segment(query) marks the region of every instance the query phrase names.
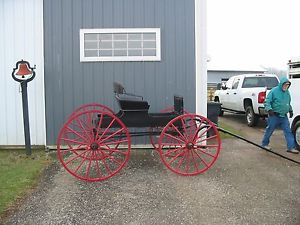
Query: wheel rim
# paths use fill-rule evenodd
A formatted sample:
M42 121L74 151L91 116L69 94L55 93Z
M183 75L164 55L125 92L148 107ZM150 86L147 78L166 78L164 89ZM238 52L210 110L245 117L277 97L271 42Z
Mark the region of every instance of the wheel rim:
M68 117L70 118L78 113L90 110L95 110L93 109L99 110L105 112L109 112L113 114L115 113L108 107L104 105L96 103L87 103L89 104L84 104L75 109L71 115Z
M248 124L250 124L251 123L253 118L251 114L251 112L247 111L247 117L246 115Z
M158 145L159 136L164 127L150 127L149 129L150 133L149 136L150 142L155 150L159 150L159 143ZM172 106L170 107L168 107L160 111L160 113L174 112L174 107ZM184 110L184 114L188 114L190 112L188 112Z
M88 110L73 115L64 125L60 131L57 142L57 154L58 158L64 167L70 174L79 179L91 182L100 181L110 178L122 169L128 161L131 148L131 142L128 130L124 124L113 113L97 110Z
M196 175L204 172L212 166L216 160L219 154L221 146L221 142L219 133L215 125L208 119L195 114L185 114L172 119L164 128L159 139L159 151L162 162L166 165L167 168L176 173L181 175L188 176Z

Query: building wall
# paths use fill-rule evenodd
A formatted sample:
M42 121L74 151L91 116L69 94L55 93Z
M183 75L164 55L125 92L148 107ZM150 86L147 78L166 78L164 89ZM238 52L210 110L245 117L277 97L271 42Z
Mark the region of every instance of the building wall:
M28 84L29 119L30 121L31 144L36 145L45 145L45 122L44 99L44 81L43 68L44 64L43 57L43 0L0 0L0 69L1 67L0 79L0 145L25 145L22 108L22 94L20 91L20 83L13 80L11 75L17 61L23 59L29 62L32 67L36 64L36 78Z
M122 82L128 92L144 96L151 105L150 112L157 112L162 109L173 104L173 94L183 95L186 111L195 112L196 91L195 78L195 0L80 0L44 0L44 24L45 68L46 114L47 144L54 144L59 130L69 114L77 107L82 104L93 102L101 103L112 108L115 112L119 110L114 98L112 87L114 81ZM79 31L82 28L161 28L161 62L80 62L79 47Z

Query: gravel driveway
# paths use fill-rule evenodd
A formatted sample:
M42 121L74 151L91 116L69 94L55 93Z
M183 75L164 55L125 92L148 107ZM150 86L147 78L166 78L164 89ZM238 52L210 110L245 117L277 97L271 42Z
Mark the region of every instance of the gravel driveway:
M25 201L22 205L4 224L40 225L47 224L107 224L111 225L128 224L175 224L216 224L220 225L245 224L277 224L300 225L300 166L259 149L236 139L224 139L221 153L215 165L205 173L194 177L187 177L179 176L167 170L161 162L158 155L150 150L133 150L132 154L128 165L118 174L105 182L95 183L88 183L76 180L65 171L56 163L47 169L37 189ZM256 136L264 130L259 127L255 129L244 126L242 122L231 122L244 131L251 138L259 138ZM275 138L279 144L275 148L281 148L284 144L281 133L276 133ZM227 117L220 119L230 123L232 118ZM293 159L300 161L300 155L292 155Z

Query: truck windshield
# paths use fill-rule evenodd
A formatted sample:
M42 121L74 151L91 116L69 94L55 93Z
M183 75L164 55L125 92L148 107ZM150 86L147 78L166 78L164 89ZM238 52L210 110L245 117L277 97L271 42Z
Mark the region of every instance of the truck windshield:
M268 91L269 90L278 85L278 79L277 81L276 77L246 77L243 82L242 87L243 88L263 87L267 87Z

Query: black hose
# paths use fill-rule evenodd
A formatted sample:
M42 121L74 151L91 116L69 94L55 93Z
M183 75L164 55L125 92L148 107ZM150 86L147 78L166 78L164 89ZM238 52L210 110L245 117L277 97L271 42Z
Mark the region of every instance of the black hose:
M232 133L222 128L217 126L217 129L222 132L228 134L244 141L251 144L256 146L271 153L276 155L293 162L297 164L300 164L300 162L294 160L285 156L270 150L262 146L247 139L245 139L245 138L238 135Z

